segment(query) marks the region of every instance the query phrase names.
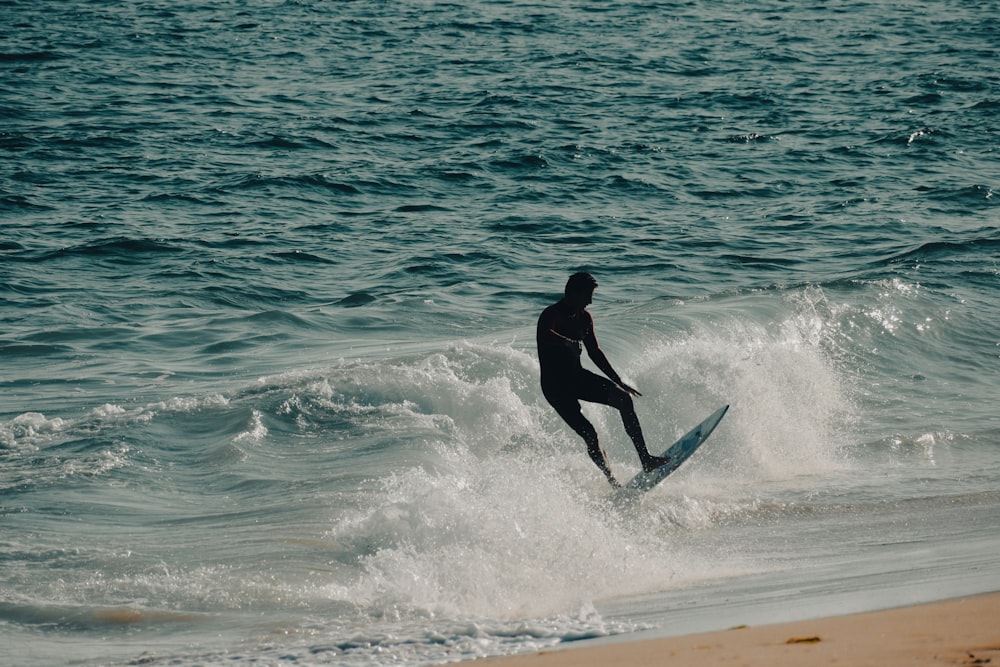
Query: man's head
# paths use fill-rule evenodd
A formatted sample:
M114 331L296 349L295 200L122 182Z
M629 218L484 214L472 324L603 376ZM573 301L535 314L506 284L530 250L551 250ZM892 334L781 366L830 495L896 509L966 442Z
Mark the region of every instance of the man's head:
M598 285L597 281L591 274L584 272L572 274L568 280L565 287L565 295L566 299L582 307L590 304L594 291Z
M565 287L565 293L567 296L574 293L591 292L597 288L598 284L596 280L591 274L584 272L580 272L572 275L568 280Z

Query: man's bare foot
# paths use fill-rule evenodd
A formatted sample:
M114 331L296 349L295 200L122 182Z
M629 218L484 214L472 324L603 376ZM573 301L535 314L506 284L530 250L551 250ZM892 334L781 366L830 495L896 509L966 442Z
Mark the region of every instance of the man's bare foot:
M649 473L663 466L670 462L670 457L663 457L651 456L643 462L643 468L645 472Z

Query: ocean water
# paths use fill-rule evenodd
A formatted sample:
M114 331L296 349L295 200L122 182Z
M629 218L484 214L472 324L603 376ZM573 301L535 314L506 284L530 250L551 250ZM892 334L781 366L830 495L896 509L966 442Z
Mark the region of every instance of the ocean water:
M426 665L568 645L864 610L1000 589L1000 271L999 24L995 2L832 0L828 2L344 1L165 2L0 0L0 649L10 665ZM593 307L599 339L617 369L644 393L636 406L652 448L659 450L724 403L731 411L707 444L672 477L634 504L618 504L579 441L541 398L533 339L535 318L576 270L590 270L601 283ZM619 478L637 471L638 462L615 414L588 406Z

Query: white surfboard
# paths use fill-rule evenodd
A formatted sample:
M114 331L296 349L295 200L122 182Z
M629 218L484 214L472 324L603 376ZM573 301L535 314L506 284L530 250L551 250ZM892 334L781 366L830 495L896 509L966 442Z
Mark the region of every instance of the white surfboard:
M661 456L671 458L668 463L650 472L640 472L627 483L620 491L624 493L636 494L646 492L653 488L685 462L709 436L719 423L727 412L729 405L725 405L707 418L669 447Z

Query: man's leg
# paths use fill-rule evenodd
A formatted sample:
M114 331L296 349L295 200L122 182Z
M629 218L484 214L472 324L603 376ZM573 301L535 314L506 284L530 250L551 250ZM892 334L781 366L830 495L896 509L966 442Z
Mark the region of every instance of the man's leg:
M639 457L644 471L649 472L667 463L670 459L651 455L648 451L632 398L629 394L609 379L586 370L584 370L574 379L573 392L578 399L611 406L619 410L626 432L632 441ZM580 419L584 420L591 429L593 428L580 413ZM575 408L579 411L579 401L574 401Z
M619 483L614 477L610 469L605 452L600 444L596 429L583 415L578 401L573 401L575 410L567 406L562 406L556 410L576 433L582 437L587 446L588 455L606 477L611 485L616 488L620 487Z
M582 413L579 401L570 396L556 396L546 393L546 398L560 416L576 433L582 437L587 446L588 455L606 477L611 485L617 489L621 486L612 474L604 451L599 442L597 431L591 423Z
M578 432L583 438L588 447L588 454L592 460L604 474L612 486L616 488L620 488L620 484L614 477L607 462L605 453L600 445L596 430L589 421L585 420L589 428L582 433Z
M639 457L645 472L649 472L669 462L669 458L658 457L650 454L644 439L640 423L634 407L634 403L630 395L615 385L609 390L607 404L618 409L626 432L632 441Z
M590 432L583 436L583 441L587 443L587 453L590 457L590 460L597 464L610 484L617 489L622 486L611 472L611 468L608 464L608 457L604 454L604 450L597 438L597 430L591 425Z

